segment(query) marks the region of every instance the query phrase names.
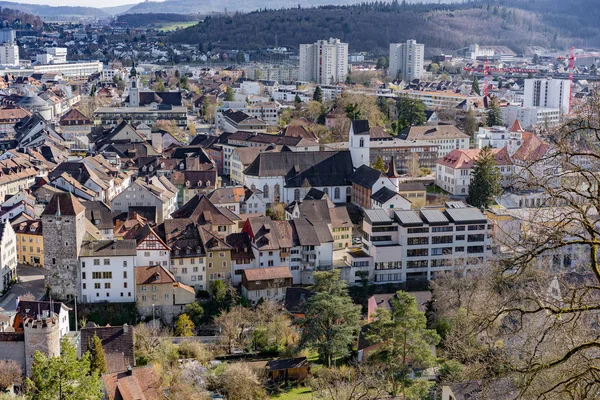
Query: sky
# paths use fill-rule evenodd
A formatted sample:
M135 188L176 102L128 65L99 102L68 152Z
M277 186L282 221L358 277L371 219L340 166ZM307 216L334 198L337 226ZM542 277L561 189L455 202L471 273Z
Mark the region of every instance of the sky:
M84 6L101 8L128 4L135 4L140 2L144 0L101 0L97 1L89 0L9 0L14 2L34 4L41 4L53 6Z

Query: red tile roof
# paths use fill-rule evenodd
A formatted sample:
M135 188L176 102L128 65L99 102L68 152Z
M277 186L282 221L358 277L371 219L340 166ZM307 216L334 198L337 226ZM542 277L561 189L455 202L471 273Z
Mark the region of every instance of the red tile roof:
M513 159L521 161L527 161L531 162L540 160L544 156L548 150L550 146L549 144L544 142L538 137L534 134L530 132L523 132L522 136L523 138L523 143L519 149L513 154Z
M478 158L481 151L480 149L457 150L455 149L445 156L439 159L436 163L455 169L471 169ZM501 149L491 149L497 164L498 165L511 165L512 163L505 147Z

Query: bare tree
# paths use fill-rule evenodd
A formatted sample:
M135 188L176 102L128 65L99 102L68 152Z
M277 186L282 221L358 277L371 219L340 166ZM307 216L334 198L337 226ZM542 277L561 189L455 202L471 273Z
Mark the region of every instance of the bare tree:
M490 378L509 377L519 391L519 398L556 399L590 399L600 397L600 335L598 331L600 304L600 266L599 261L600 239L600 102L597 95L591 97L580 109L577 116L544 138L550 146L540 148L525 162L517 164L513 187L519 190L534 191L544 202L529 203L527 208L511 212L508 223L498 218L495 228L498 258L496 263L480 274L470 276L467 282L451 278L439 280L434 291L438 322L445 319L452 327L444 342L444 354L461 362L471 377Z
M22 381L22 370L20 364L13 360L0 360L0 371L3 373L0 373L0 392L10 389L14 385L20 385Z
M343 366L336 369L323 368L314 373L308 383L315 393L313 398L325 400L375 400L387 397L387 384L384 373L377 366L368 364L358 364L353 366Z

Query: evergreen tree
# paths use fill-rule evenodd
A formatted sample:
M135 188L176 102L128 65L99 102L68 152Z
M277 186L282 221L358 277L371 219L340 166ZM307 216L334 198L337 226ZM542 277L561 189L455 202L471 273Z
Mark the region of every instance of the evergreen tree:
M101 382L97 371L91 371L89 353L85 353L79 360L77 356L77 349L69 343L68 339L65 335L61 341L61 352L59 357L49 357L38 351L35 351L31 377L27 379L27 387L28 397L33 400L99 400L102 396Z
M234 101L235 99L235 93L234 89L230 86L229 85L226 89L224 99L224 101Z
M478 78L475 76L472 83L472 87L471 91L474 93L475 93L480 96L481 94Z
M178 336L188 337L193 336L194 323L190 319L186 313L182 313L178 318L176 322L175 331L175 335Z
M496 99L493 99L488 110L486 123L488 127L499 126L503 126L503 119L501 110Z
M92 339L90 344L88 344L88 348L90 353L90 365L91 371L96 371L100 375L104 373L108 372L106 358L101 339L95 334Z
M213 300L218 303L222 303L225 299L227 295L227 289L225 284L220 280L214 280L210 285L210 290Z
M201 324L202 317L204 316L204 310L201 304L197 302L192 302L194 303L189 303L186 307L185 313L189 316L193 323L197 326Z
M424 125L426 123L427 119L425 112L426 108L425 104L421 100L409 98L408 96L400 96L397 100L396 104L398 113L398 119L396 125L397 135L412 126Z
M346 105L345 109L347 117L352 120L360 120L361 118L361 114L359 106L357 103L351 103L347 105Z
M387 171L386 165L385 164L381 156L378 156L375 163L371 167L383 173L386 173Z
M296 94L294 100L294 102L297 106L301 104L302 102L301 98L300 98L299 94Z
M314 272L315 285L313 289L316 293L308 300L306 316L301 322L303 328L301 342L301 346L315 348L319 355L320 360L330 367L336 358L349 356L351 344L355 341L360 315L360 307L353 304L348 292L346 282L340 279L340 270Z
M466 200L467 203L475 207L488 207L494 202L494 197L499 195L501 192L500 180L501 182L501 175L496 165L494 155L490 148L487 147L482 149L474 165L471 179Z
M322 103L323 97L323 95L322 90L320 86L317 86L314 92L313 96L313 100L317 101L321 103Z
M393 395L397 396L401 389L404 394L403 398L406 398L406 389L412 386L415 380L413 376L419 375L417 371L433 366L435 362L435 358L431 348L441 341L435 330L427 329L427 320L424 313L418 310L415 297L399 290L390 301L390 310L378 308L375 315L375 320L369 327L367 334L367 340L372 343L381 343L375 352L371 354L370 359L381 363L391 386Z

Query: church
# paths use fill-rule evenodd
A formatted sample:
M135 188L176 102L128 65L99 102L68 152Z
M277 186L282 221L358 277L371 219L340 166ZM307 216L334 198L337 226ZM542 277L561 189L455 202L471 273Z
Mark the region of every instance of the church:
M135 65L131 68L129 79L130 83L128 88L129 94L125 101L129 107L137 107L158 106L169 107L182 106L182 94L178 91L157 92L148 90L146 91L141 91L140 82Z

